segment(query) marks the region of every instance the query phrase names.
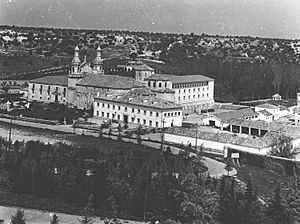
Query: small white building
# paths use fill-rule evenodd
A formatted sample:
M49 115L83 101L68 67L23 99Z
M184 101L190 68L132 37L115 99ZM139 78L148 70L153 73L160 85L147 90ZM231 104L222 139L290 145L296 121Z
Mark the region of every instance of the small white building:
M136 90L129 93L120 95L116 94L111 94L109 93L102 96L95 97L94 108L94 117L102 117L110 119L118 120L125 123L135 123L147 126L160 128L164 127L177 126L182 126L182 106L169 101L163 100L155 96L147 91L143 94L140 90Z
M273 115L273 120L277 120L280 116L280 108L281 107L270 104L263 104L255 106L255 112L263 111L267 111L269 113Z
M257 118L257 120L262 120L268 122L274 121L273 120L273 115L266 110L259 110L258 113L259 114Z
M281 95L280 95L277 93L272 96L272 100L277 101L278 101L282 99Z

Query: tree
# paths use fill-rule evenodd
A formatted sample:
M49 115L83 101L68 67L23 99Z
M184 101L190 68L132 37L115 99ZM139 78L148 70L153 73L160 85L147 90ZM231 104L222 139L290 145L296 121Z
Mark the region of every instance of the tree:
M292 220L292 213L285 201L282 197L280 189L280 187L279 187L274 191L274 195L270 203L266 213L270 220L275 224L289 224L293 223Z
M186 175L181 184L183 189L182 191L176 190L172 191L175 198L181 202L180 205L181 209L179 215L181 221L186 224L203 223L209 224L210 223L217 223L218 205L218 195L214 192L210 190L205 188L204 183L203 177L198 177L193 174Z
M228 158L226 165L224 169L227 171L227 175L229 176L229 172L233 170L233 168L230 163L230 161Z
M91 224L95 221L91 218L94 216L94 198L93 194L91 194L88 199L87 205L86 206L82 211L82 219L79 220L80 223L85 224Z
M50 224L58 224L59 222L58 216L55 214L53 214L52 217L51 221L50 219Z
M270 150L269 155L274 156L286 158L293 159L298 152L297 151L293 146L292 142L293 138L282 134L273 140L271 152ZM291 161L284 161L284 165L285 169L286 172L291 174L294 173L294 163Z
M11 218L11 224L26 224L24 216L24 211L20 209L18 209L14 217L13 215Z

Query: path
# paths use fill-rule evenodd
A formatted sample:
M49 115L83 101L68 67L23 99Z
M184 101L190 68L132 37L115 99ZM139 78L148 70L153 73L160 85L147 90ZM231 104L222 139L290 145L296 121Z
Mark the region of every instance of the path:
M29 224L49 224L50 222L50 214L49 212L30 209L23 209L25 214L26 223ZM11 216L16 214L17 208L13 207L8 207L0 206L0 219L5 219L4 224L9 224L11 219ZM58 215L60 224L74 224L79 223L78 221L81 217L76 215L72 215L60 213L55 213ZM125 221L121 222L123 223L132 224L143 224L146 222ZM104 224L104 221L99 218L97 218L93 219L95 220L94 224Z

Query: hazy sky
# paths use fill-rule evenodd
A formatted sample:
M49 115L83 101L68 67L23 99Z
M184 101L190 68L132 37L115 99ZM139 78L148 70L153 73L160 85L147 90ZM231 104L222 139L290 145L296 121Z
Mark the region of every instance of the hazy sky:
M188 33L192 32L200 34L202 33L226 35L245 35L265 37L295 38L300 39L300 0L0 0L0 24L18 25L27 26L81 28L124 30L134 30L156 32Z

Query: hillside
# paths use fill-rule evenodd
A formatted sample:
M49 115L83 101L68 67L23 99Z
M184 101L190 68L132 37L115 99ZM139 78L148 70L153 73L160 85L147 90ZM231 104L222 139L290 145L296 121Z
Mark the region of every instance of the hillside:
M41 58L33 61L45 61L36 63L45 67L68 64L72 56L75 45L79 46L82 55L86 54L90 59L94 57L95 49L100 46L103 52L103 57L107 59L118 58L125 59L138 57L142 59L159 71L175 74L190 74L201 73L216 79L216 90L215 94L217 99L225 102L270 97L273 93L278 92L285 98L295 97L295 93L299 91L300 71L299 63L300 51L300 40L278 39L251 37L198 35L192 34L176 34L122 31L100 30L86 30L41 28L6 26L0 26L0 52L3 57L22 57L26 58L39 56ZM19 70L10 72L20 72L20 67L12 65L11 68L19 68ZM0 72L4 72L4 59ZM165 63L156 63L155 60L159 60ZM29 68L28 62L24 70Z

